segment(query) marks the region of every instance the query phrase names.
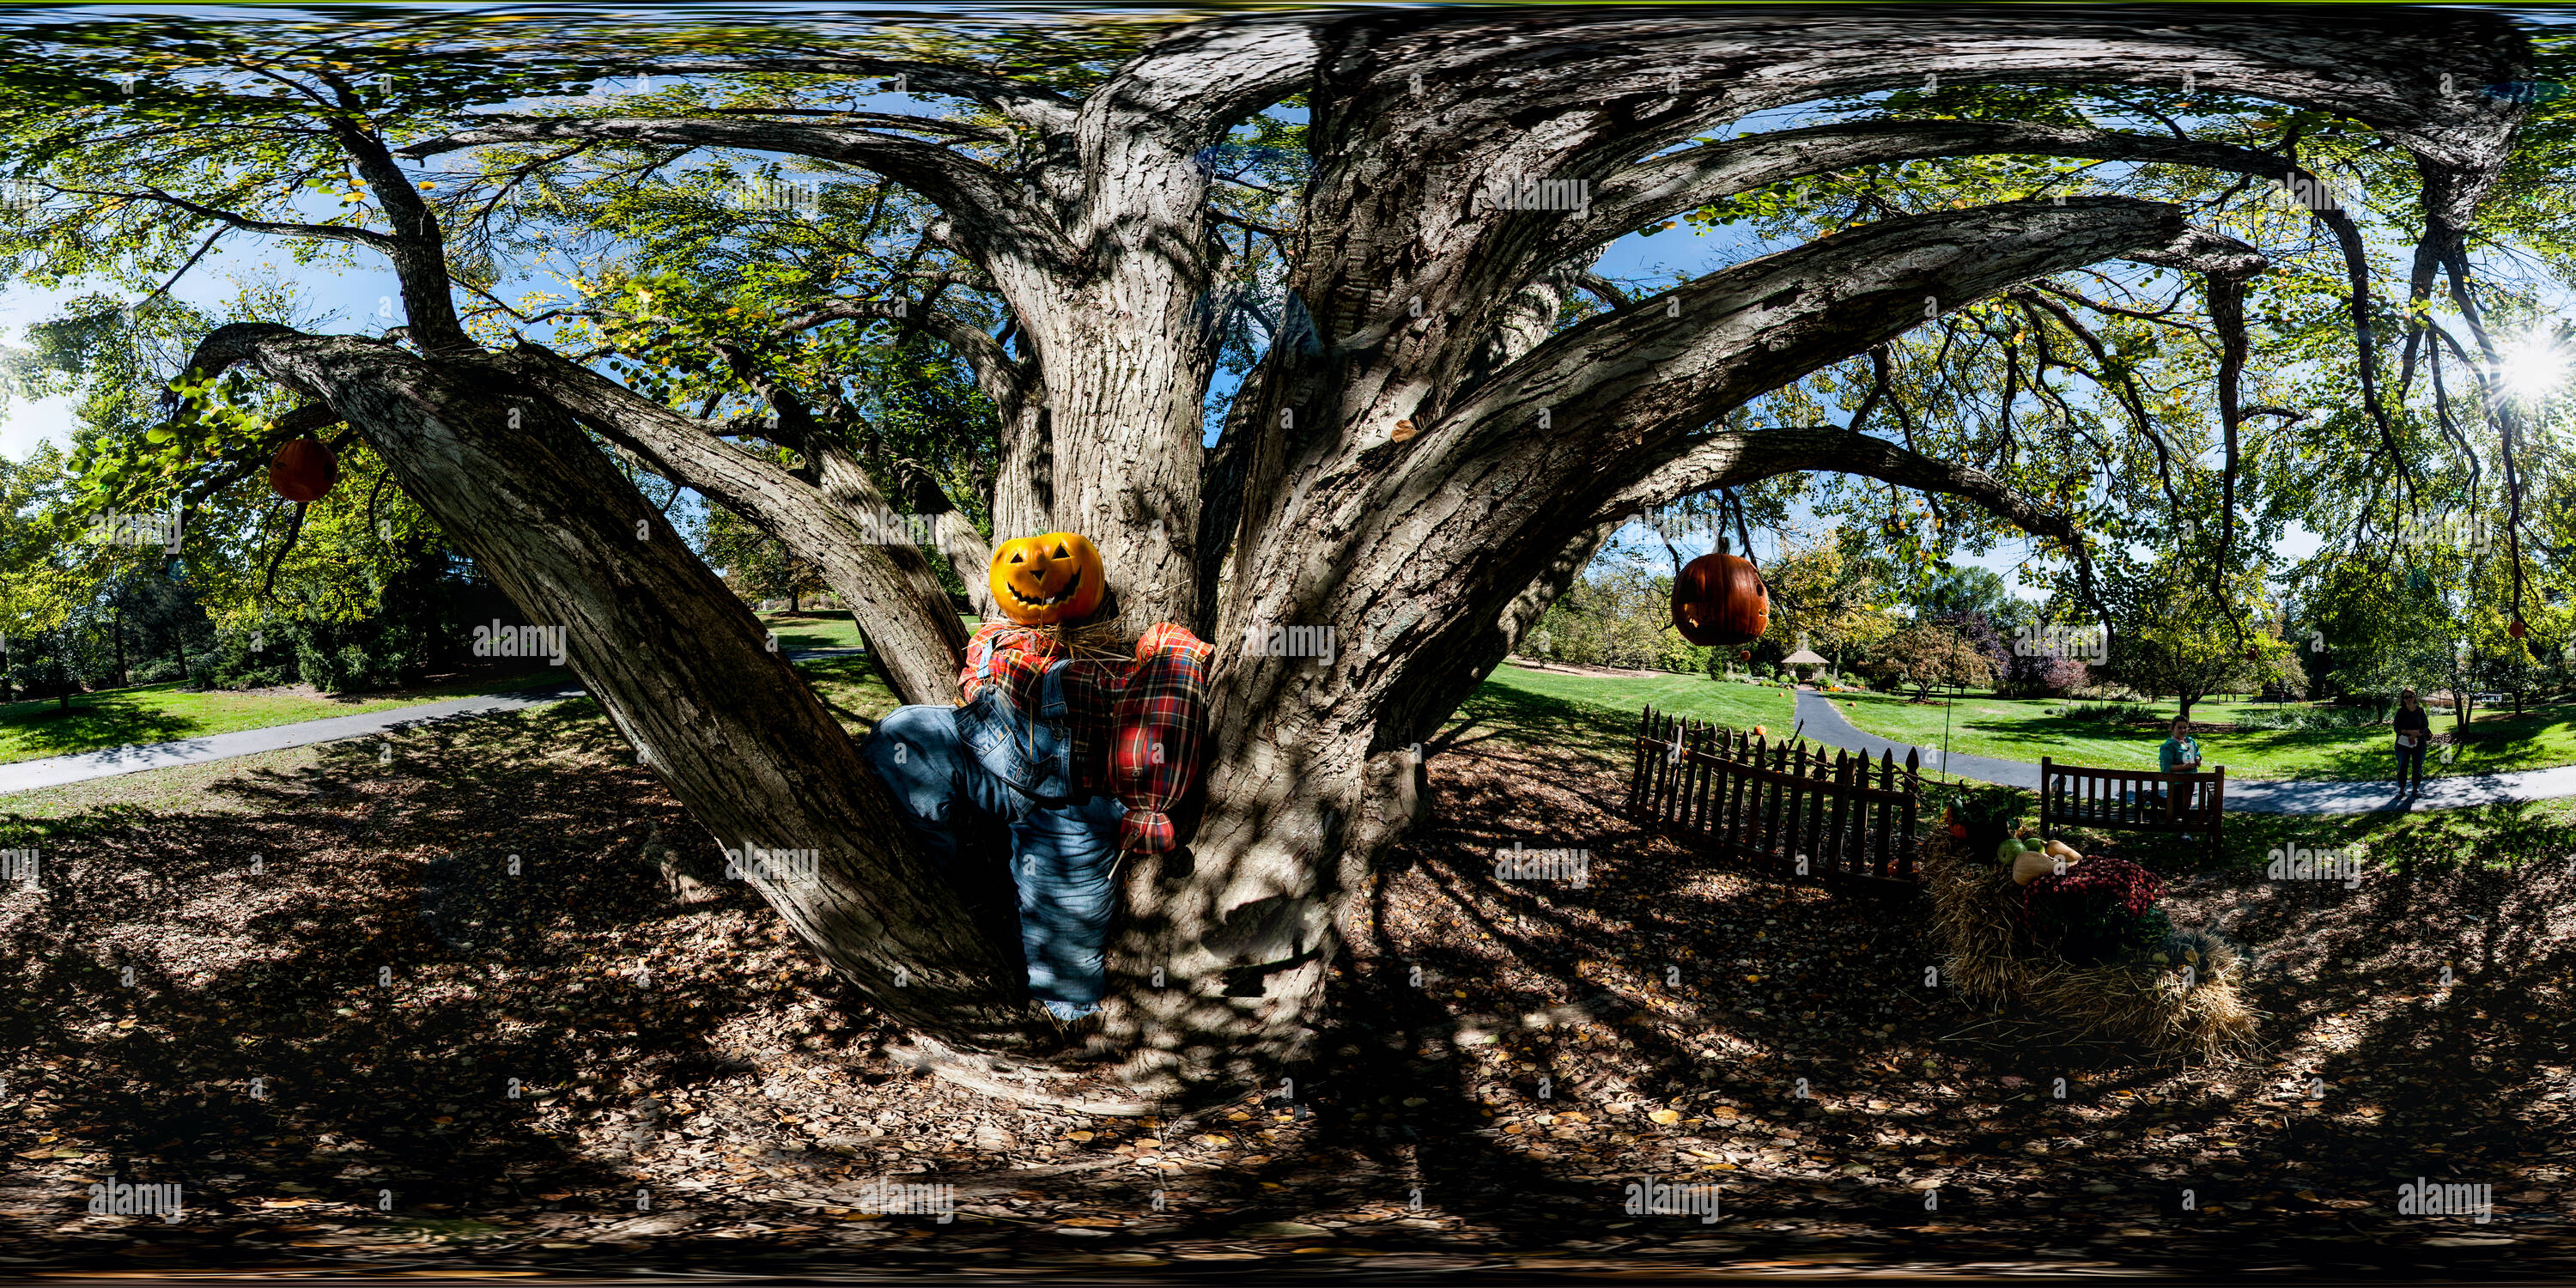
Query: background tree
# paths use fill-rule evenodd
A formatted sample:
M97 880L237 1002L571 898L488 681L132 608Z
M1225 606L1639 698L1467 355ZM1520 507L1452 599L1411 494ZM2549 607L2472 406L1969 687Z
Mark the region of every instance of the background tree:
M1570 584L1549 609L1537 630L1548 634L1551 654L1558 660L1579 665L1694 672L1707 669L1718 650L1692 645L1670 623L1671 579L1633 560L1604 560Z
M1899 625L1886 611L1883 564L1865 550L1866 534L1848 529L1830 529L1820 535L1785 529L1781 554L1762 570L1771 589L1774 611L1764 642L1780 656L1794 651L1802 635L1810 648L1841 666L1848 660L1864 656Z
M2113 626L2110 633L2107 664L2095 669L2150 698L2170 695L2179 702L2179 716L2189 720L2194 704L2214 694L2251 691L2276 670L2274 660L2289 655L2288 643L2261 630L2241 630L2230 606L2192 575L2183 560L2167 558L2112 581ZM2247 577L2233 587L2241 604L2261 594L2259 585Z
M1953 691L1993 685L1996 671L1989 658L1952 625L1919 620L1897 629L1877 647L1866 666L1912 694L1913 702L1925 702L1934 686Z
M801 599L825 589L820 573L812 564L790 553L783 544L725 511L716 511L706 517L702 554L746 602L756 604L772 598L786 598L790 611L798 611Z

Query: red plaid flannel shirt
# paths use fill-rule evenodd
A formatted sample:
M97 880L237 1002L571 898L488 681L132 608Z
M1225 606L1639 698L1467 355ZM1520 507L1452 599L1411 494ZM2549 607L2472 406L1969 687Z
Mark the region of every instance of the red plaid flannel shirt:
M1160 622L1143 633L1130 661L1075 659L1065 667L1062 679L1077 790L1091 794L1114 793L1128 809L1122 824L1121 849L1161 854L1178 844L1168 811L1187 793L1199 768L1206 722L1206 684L1213 650L1181 625ZM1064 656L1039 630L999 621L979 628L970 639L960 683L966 700L974 700L983 682L977 674L989 654L993 674L1022 713L1038 710L1044 673Z

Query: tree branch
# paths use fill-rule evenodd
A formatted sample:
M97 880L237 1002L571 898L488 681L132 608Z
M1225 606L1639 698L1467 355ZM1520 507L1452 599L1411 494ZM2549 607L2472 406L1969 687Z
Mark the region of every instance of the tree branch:
M532 342L493 359L553 397L612 441L635 452L660 473L726 507L822 570L880 652L898 695L907 703L953 703L966 636L925 557L909 542L889 539L895 514L861 470L835 471L833 445L817 441L803 448L823 481L818 489L782 466L715 438L697 421L629 390Z
M529 142L589 140L684 148L720 148L814 157L864 166L920 194L946 213L960 237L989 269L997 261L1050 269L1070 263L1075 251L1051 220L1002 175L974 159L933 144L833 125L755 120L711 120L695 118L599 118L567 117L508 122L460 131L406 145L397 154L417 159L475 146Z

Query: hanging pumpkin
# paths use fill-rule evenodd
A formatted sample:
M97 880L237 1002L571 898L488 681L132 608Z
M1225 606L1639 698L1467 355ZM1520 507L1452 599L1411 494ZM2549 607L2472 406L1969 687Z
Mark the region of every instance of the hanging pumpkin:
M1724 552L1722 543L1718 552L1692 560L1675 579L1671 602L1672 622L1687 641L1703 646L1730 647L1748 644L1766 632L1769 611L1767 587L1749 560ZM1739 656L1749 661L1749 650Z
M269 468L269 480L273 490L286 499L302 503L318 500L336 484L339 474L335 457L328 446L315 438L306 435L283 445L274 456Z
M988 571L988 585L995 602L1012 621L1025 625L1081 622L1098 608L1105 588L1105 575L1098 550L1083 536L1067 531L1014 539L997 544Z

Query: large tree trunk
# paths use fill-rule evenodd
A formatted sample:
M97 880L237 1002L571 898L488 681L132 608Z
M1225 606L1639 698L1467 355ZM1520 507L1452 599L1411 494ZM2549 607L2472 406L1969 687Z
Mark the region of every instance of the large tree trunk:
M1796 471L1834 470L1969 498L2089 563L2075 524L1983 474L1850 429L1715 430L1746 401L2028 279L2123 257L2233 281L2262 261L2164 204L2100 196L1893 217L1718 272L1559 331L1562 293L1615 237L1735 194L1825 170L1984 150L2161 161L2274 177L2293 167L2270 153L2103 131L1906 120L1695 144L1716 125L1768 108L1943 80L2161 85L2188 69L2214 92L2279 99L2376 123L2439 175L2444 215L2464 219L2501 165L2511 120L2437 95L2422 69L2454 52L2465 84L2513 78L2522 56L2481 16L2388 22L2101 13L1979 16L1982 39L1962 39L1959 13L1678 15L1617 9L1585 16L1460 10L1226 19L1178 26L1080 100L961 67L801 56L781 71L904 74L977 99L1030 134L1032 164L1010 175L939 145L842 124L728 118L502 119L404 149L412 157L488 143L609 142L768 149L875 168L940 209L927 234L988 274L1017 340L929 322L973 367L1002 417L995 535L1077 529L1100 545L1131 632L1161 620L1209 627L1217 653L1202 811L1184 849L1129 861L1107 1029L1137 1086L1166 1092L1272 1076L1311 1054L1328 972L1373 864L1425 808L1420 749L1624 518L1681 496ZM246 360L357 428L413 497L539 622L568 629L575 669L646 762L724 843L820 850L818 880L758 884L816 951L901 1022L960 1047L1031 1050L1019 965L912 849L885 793L811 690L761 644L762 630L579 432L585 426L753 522L822 569L908 701L950 700L963 633L918 550L869 543L861 517L884 498L824 442L804 443L814 477L795 475L535 344L488 356L461 341L433 240L395 255L424 352L267 326L228 326L204 342L194 375ZM1316 166L1293 242L1292 315L1209 453L1200 426L1215 348L1204 322L1220 270L1198 155L1248 114L1303 91ZM1592 219L1495 205L1479 195L1533 179L1598 185ZM1330 628L1331 658L1267 657L1237 643L1274 625ZM409 189L364 137L348 143L379 189Z
M993 1049L1027 1049L1039 1031L1015 959L980 932L958 894L911 844L895 805L843 730L785 659L765 649L765 630L578 430L572 416L513 374L504 355L419 356L386 342L305 336L283 327L246 323L220 329L203 341L191 368L206 374L245 360L278 382L328 404L365 437L405 489L536 623L567 629L571 666L639 756L725 847L816 852L819 869L807 880L756 870L750 880L820 954L904 1023Z

